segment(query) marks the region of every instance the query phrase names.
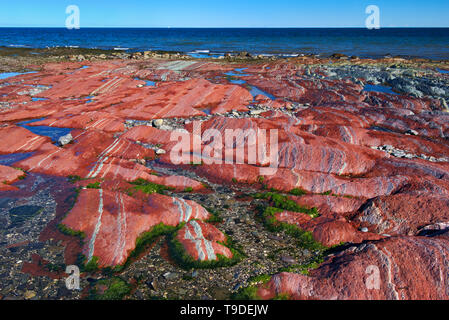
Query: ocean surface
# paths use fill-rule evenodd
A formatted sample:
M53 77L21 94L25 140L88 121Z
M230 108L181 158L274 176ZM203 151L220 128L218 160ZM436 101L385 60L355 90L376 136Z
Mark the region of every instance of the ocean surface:
M294 55L301 54L319 54L325 56L338 53L363 57L382 57L386 55L393 55L430 58L435 59L449 59L449 28L385 28L378 30L370 30L362 28L246 28L97 28L82 28L78 30L68 30L64 28L0 28L0 46L39 48L65 46L133 51L154 50L176 51L190 54L197 57L218 56L228 52L238 52L245 51L256 54Z

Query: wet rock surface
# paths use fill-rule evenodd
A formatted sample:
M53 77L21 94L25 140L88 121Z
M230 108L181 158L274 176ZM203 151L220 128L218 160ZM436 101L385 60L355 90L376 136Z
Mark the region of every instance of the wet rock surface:
M273 60L241 54L220 59L191 59L180 54L150 53L100 53L45 61L35 73L27 73L0 80L0 260L1 298L6 299L77 299L111 297L134 299L228 299L254 285L260 298L286 296L293 299L447 299L449 183L449 115L447 107L449 77L436 68L447 69L447 64L391 58L376 60L304 57ZM273 155L267 154L252 159L247 149L257 150L257 143L240 130L277 130L277 165L269 174L264 174ZM199 124L208 134L183 150L189 161L179 164L173 154L181 138L195 136ZM66 266L75 264L81 268L81 290L66 289ZM240 162L225 153L226 140L218 141L213 135L226 136L226 130L237 132L229 150L241 154ZM366 268L372 266L379 269L380 285L374 290L366 284ZM268 133L265 152L274 145ZM124 290L113 293L108 288L114 284ZM32 58L25 56L16 59L17 65ZM58 135L62 127L71 134ZM211 145L221 151L212 155ZM198 154L208 155L197 162Z

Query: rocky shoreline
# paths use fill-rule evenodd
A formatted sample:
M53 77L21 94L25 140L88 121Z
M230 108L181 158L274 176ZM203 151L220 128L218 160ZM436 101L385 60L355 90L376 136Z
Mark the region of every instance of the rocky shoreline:
M229 299L233 298L350 299L447 299L449 240L449 62L391 57L376 60L338 55L322 58L313 55L286 58L257 56L241 53L221 58L197 59L175 52L120 52L67 48L39 49L0 48L0 72L24 72L0 79L0 225L0 299ZM174 132L193 133L195 122L224 134L226 129L251 128L278 129L280 138L279 165L275 175L260 176L261 164L173 164L170 155L176 144L169 137ZM66 289L66 265L77 264L81 269L81 291ZM366 268L373 265L379 269L380 285L375 291L366 286ZM71 138L59 145L52 137L64 136L69 128Z

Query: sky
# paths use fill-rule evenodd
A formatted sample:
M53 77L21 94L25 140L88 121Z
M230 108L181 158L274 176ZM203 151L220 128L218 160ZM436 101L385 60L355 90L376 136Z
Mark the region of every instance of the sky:
M364 9L369 5L377 5L380 9L380 17L381 27L449 27L449 0L428 0L424 1L410 0L342 0L338 1L332 0L307 1L299 0L185 0L68 0L0 0L0 27L64 27L67 16L65 7L76 4L80 10L80 27L87 27L364 27L367 16Z

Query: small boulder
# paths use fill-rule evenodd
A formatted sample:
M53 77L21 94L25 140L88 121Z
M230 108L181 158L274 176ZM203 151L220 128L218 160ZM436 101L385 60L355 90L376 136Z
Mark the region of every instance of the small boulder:
M163 119L157 119L153 121L153 126L157 128L161 127L163 125L164 121Z
M73 138L71 134L69 132L69 134L62 136L58 139L58 142L60 146L64 146L72 142L73 140Z

